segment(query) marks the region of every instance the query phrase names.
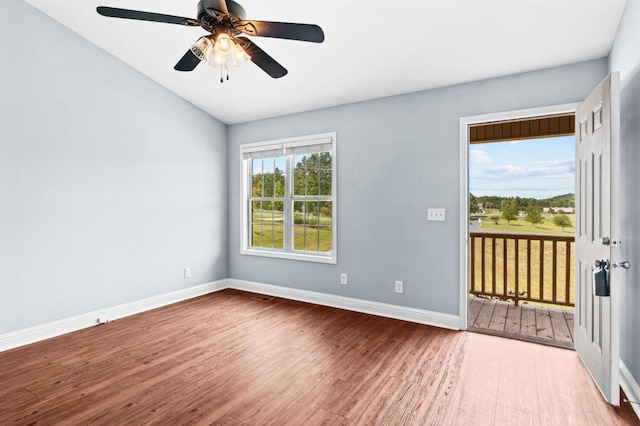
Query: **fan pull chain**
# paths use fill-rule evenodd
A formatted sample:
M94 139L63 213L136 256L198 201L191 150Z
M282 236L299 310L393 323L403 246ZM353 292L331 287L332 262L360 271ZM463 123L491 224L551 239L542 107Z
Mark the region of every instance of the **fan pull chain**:
M226 69L226 78L227 82L229 79L229 72L228 68L225 63L225 65L220 68L220 82L223 83L224 83L224 78L225 74L224 73Z

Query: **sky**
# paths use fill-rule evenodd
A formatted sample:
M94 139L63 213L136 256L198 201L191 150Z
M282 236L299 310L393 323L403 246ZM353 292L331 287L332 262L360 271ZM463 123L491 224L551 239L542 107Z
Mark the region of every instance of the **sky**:
M469 191L476 196L492 195L508 197L517 196L528 198L544 199L568 193L575 193L575 169L574 136L561 137L469 145Z

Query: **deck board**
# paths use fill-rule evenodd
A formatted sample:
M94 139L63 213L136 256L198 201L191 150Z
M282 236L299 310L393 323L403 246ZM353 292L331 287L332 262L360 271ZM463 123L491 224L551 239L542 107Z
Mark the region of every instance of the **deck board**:
M550 308L532 305L527 303L516 306L511 302L487 299L473 296L470 301L469 316L469 326L478 329L485 329L491 332L503 333L513 337L520 335L524 338L532 338L538 341L544 341L562 346L573 347L573 337L574 315L573 311L566 309Z
M488 328L492 317L495 306L495 304L489 303L483 303L477 318L474 324L474 326L482 328Z
M488 328L500 331L504 331L508 308L508 305L504 304L496 304Z
M565 311L564 313L565 319L567 323L568 328L572 342L575 341L574 334L574 314L573 312Z
M536 320L536 335L543 338L554 339L554 333L552 327L551 321L548 308L535 308Z
M530 305L522 305L521 323L521 327L520 334L533 336L537 336L536 317L535 312L535 308Z
M521 306L517 306L514 304L508 304L508 309L506 321L505 326L505 332L520 334L521 314L522 310Z
M477 318L483 303L484 299L475 297L470 299L469 312L469 324L475 324Z
M550 315L552 328L555 340L572 343L572 340L568 325L564 314L562 310L556 309L549 309L549 313Z

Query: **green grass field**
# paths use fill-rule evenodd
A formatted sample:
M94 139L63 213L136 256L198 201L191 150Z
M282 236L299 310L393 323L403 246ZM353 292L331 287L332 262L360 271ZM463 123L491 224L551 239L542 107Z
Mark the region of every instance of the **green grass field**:
M282 213L271 215L270 211L268 216L263 212L262 220L259 214L253 214L252 236L251 245L254 247L273 248L284 249L284 229ZM294 250L317 252L329 252L332 248L332 230L330 218L323 218L320 223L321 226L312 226L294 225Z
M487 218L483 220L479 230L490 232L495 231L519 233L526 233L543 234L567 236L572 236L574 233L574 226L562 229L554 224L552 218L545 218L544 222L535 226L533 226L522 218L518 218L518 221L512 221L509 225L505 220L501 218L496 226L493 221L492 221ZM574 224L574 215L568 215Z

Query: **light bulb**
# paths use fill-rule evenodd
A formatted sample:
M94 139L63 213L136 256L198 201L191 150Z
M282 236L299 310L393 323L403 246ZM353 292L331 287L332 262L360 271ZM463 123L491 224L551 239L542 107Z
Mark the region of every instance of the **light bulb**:
M235 44L234 61L235 63L239 63L246 60L250 60L251 58L244 50L239 44Z
M200 38L194 43L190 47L191 52L199 59L202 61L207 61L213 49L213 44L209 37L205 36Z
M226 61L226 57L219 52L218 51L214 51L214 52L210 57L209 61L209 65L214 66L212 67L220 68L224 65Z
M220 33L217 37L215 42L214 49L227 57L233 53L234 45L235 44L231 39L228 34L224 33Z

